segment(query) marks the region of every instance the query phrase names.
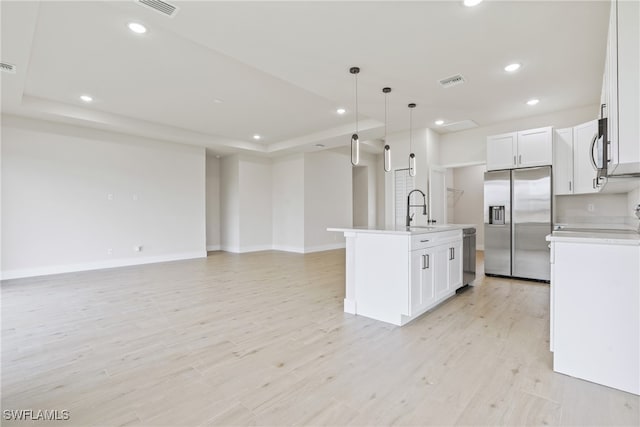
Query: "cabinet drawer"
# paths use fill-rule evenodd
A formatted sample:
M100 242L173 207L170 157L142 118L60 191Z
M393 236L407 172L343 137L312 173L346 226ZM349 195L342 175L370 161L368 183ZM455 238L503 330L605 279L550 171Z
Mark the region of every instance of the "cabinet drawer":
M411 250L418 250L432 247L462 238L462 230L450 230L448 231L442 231L419 234L411 236Z

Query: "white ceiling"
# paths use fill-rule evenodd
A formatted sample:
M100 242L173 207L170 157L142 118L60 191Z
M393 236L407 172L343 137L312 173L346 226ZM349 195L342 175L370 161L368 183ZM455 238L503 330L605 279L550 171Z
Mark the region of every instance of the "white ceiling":
M394 88L389 97L389 132L409 129L407 102L415 102L414 126L438 129L433 120L444 119L447 123L472 120L481 126L502 121L598 103L603 69L609 6L608 1L485 1L475 8L466 8L459 1L297 2L174 2L180 11L171 19L130 0L114 2L2 2L2 61L18 65L16 75L2 73L2 112L205 146L221 154L240 150L269 154L312 149L318 142L330 147L347 145L354 126L354 79L347 69L360 66L359 85L360 132L363 140L383 137L384 99L381 90L385 85ZM439 86L438 79L461 72L467 83L446 89ZM132 20L146 24L148 33L135 36L125 25ZM502 68L513 61L524 64L516 74L507 74ZM85 93L95 97L90 105L78 100ZM533 97L541 99L536 107L527 106L524 101ZM343 106L349 111L342 117L334 111ZM260 141L252 140L255 133L263 135Z

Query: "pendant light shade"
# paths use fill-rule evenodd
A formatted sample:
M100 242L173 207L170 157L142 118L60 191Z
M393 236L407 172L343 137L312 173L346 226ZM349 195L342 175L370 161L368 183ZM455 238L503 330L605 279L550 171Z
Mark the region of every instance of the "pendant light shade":
M409 151L410 151L409 158L409 175L415 178L416 174L416 162L415 155L412 149L412 114L413 110L417 105L414 103L410 103L408 106L410 110L410 128Z
M359 153L360 149L359 145L358 126L358 97L357 76L360 71L359 67L351 67L349 72L354 75L355 83L355 109L356 129L354 134L352 134L351 141L351 162L353 166L359 165Z
M385 172L390 172L391 168L391 152L390 145L386 144L387 140L387 126L388 118L387 120L388 112L388 95L391 91L392 88L386 87L381 90L385 95L385 130L384 139L385 143L383 157L383 166Z

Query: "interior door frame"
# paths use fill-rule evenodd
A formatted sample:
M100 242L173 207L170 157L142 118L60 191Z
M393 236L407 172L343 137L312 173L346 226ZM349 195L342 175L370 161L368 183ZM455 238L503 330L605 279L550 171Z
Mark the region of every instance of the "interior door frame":
M441 202L443 207L442 208L443 219L441 220L440 224L447 224L447 169L439 166L431 166L429 169L428 194L429 202L429 219L433 219L432 211L434 198L433 196L434 192L433 181L434 183L433 177L434 173L442 175L442 198Z

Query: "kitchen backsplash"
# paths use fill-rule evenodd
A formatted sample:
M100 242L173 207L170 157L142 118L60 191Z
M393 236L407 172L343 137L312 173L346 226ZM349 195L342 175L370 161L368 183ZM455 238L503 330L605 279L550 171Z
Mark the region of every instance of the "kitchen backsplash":
M630 207L634 192L638 195L638 189L633 192L620 194L594 194L576 195L556 196L555 200L554 213L555 223L581 224L626 225L637 226L638 221Z

